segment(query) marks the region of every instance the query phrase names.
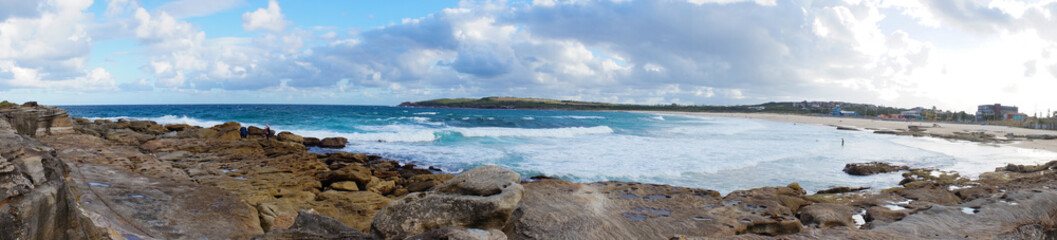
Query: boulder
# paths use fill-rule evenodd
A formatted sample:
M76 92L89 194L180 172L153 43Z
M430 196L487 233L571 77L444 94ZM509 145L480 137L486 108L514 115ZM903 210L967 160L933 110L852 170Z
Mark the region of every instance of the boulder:
M406 189L411 192L419 192L426 191L435 186L440 184L442 182L430 180L429 181L421 182L417 182L409 184L408 184Z
M903 166L892 165L888 163L878 162L869 162L867 163L849 163L844 167L843 171L850 175L863 176L871 175L881 173L885 173L898 171L905 170L909 170L909 167Z
M360 231L343 224L341 222L329 217L311 213L303 210L298 212L297 216L292 226L287 229L280 229L271 231L264 235L253 238L261 240L272 239L351 239L370 239L367 235Z
M371 169L360 166L348 166L337 170L325 172L321 172L316 175L317 179L325 185L336 182L347 181L355 181L361 188L359 189L366 189L367 184L371 182L372 177L371 173Z
M236 132L240 129L241 125L240 123L236 122L225 122L225 123L211 127L214 130L220 132L236 131Z
M304 137L303 140L303 144L307 147L317 146L321 143L320 139L313 137Z
M133 131L140 132L145 132L149 129L154 125L158 124L152 121L130 121L129 124L129 129L132 129Z
M855 209L849 206L827 203L818 203L806 206L800 208L799 219L806 225L814 225L822 228L854 226L854 221L851 216L855 214Z
M321 140L318 146L320 147L327 148L344 148L348 142L347 138L341 137L329 137Z
M304 140L303 137L292 133L291 132L283 131L284 132L280 132L277 136L277 140L286 142L290 142L299 144L303 144Z
M187 124L167 124L163 126L170 131L178 131L176 132L182 131L193 128L193 127Z
M512 171L496 166L483 166L465 172L427 192L412 193L400 199L392 201L375 216L371 226L371 236L377 239L403 239L411 236L447 226L453 226L486 229L501 229L509 219L522 197L524 189L520 184L520 175Z
M878 206L874 206L866 209L866 213L864 217L865 220L871 222L877 221L884 222L892 222L900 220L907 216L910 212L906 210L893 210L886 207Z
M238 130L236 129L237 130L233 130L220 133L218 137L216 138L219 140L226 140L230 141L235 140L240 140L241 136Z
M445 239L470 240L504 240L508 239L504 233L495 229L486 230L473 228L455 227L450 226L446 227L440 228L416 235L406 238L408 240L422 240Z
M366 190L369 191L384 195L391 193L396 187L395 181L372 181L366 186Z
M339 182L331 183L330 187L334 189L348 191L359 191L359 189L356 182L352 181L343 181Z
M835 194L839 193L856 192L872 188L870 187L861 187L853 188L842 186L838 187L836 187L817 191L817 194Z
M266 132L265 129L259 128L255 126L250 126L248 129L248 135L250 136L263 137L267 136L268 137L273 137L275 133L275 131L273 130Z

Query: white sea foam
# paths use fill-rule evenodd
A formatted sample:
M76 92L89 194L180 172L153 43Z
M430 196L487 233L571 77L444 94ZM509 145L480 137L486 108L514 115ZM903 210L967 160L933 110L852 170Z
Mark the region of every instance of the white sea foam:
M132 117L124 116L116 117L94 118L86 118L90 120L103 119L113 121L117 121L121 119L131 120L136 121L153 121L159 124L186 124L194 126L205 127L211 127L217 125L223 124L225 122L221 121L204 120L186 116L167 115L160 117Z
M520 119L525 120L535 120L535 118L528 116L527 117L523 117Z
M554 118L560 118L579 119L605 119L605 117L601 116L580 116L572 115L570 116L554 116Z
M656 116L653 116L650 118L662 121L666 120L665 119L663 116L659 115L654 115Z
M437 139L434 130L424 129L405 128L397 131L373 132L363 132L347 133L324 130L293 130L291 131L303 136L320 138L331 137L343 137L351 141L382 142L430 142ZM399 125L389 125L392 126L401 126Z
M595 127L580 127L558 128L533 129L517 128L484 127L472 128L452 128L451 130L459 133L465 137L553 137L566 138L589 134L610 134L615 132L607 126L597 126Z
M417 112L419 113L414 113L414 115L436 115L439 113L437 112Z

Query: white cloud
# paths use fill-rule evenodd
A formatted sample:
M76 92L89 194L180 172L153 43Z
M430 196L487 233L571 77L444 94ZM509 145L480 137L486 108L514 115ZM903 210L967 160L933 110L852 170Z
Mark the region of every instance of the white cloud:
M787 100L836 100L870 102L904 106L926 103L950 107L997 101L1028 102L1057 86L1057 58L1048 55L1057 50L1057 4L1052 1L1025 3L1006 1L854 1L790 2L728 0L646 1L534 0L531 4L496 2L461 2L460 6L366 30L292 26L274 0L265 7L243 14L243 30L263 32L246 37L208 38L206 32L181 18L218 13L243 3L239 0L217 0L203 6L203 0L174 1L152 10L144 9L134 0L108 0L103 23L84 12L91 1L7 3L23 11L0 11L0 86L12 88L42 88L60 82L97 90L114 89L113 76L126 76L88 65L93 39L136 39L140 48L128 52L144 60L137 64L147 77L119 85L121 89L141 91L154 87L191 92L240 90L289 92L334 89L336 94L359 94L399 101L403 98L509 95L620 102L732 104Z
M289 23L284 17L276 0L270 0L267 9L260 8L253 12L248 12L242 15L243 24L243 28L248 31L265 30L276 32L282 31Z
M82 91L97 91L114 90L114 82L109 72L102 68L86 69L85 65L93 41L88 32L90 28L87 24L93 21L92 15L83 13L91 4L91 0L67 0L63 1L29 1L34 8L17 9L26 12L0 16L3 20L0 24L0 87L8 89L22 88L39 89L72 89ZM5 5L10 6L14 9L24 7L23 4Z
M153 11L158 12L165 12L176 18L182 18L206 16L245 4L245 0L178 0L176 1L168 2L158 7Z

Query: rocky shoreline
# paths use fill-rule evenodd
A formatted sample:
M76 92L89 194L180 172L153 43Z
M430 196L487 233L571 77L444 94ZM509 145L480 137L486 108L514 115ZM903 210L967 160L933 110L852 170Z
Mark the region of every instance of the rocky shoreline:
M660 238L815 239L901 239L940 238L1026 239L1057 238L1057 162L1034 166L1009 165L970 180L949 172L875 164L850 165L844 169L850 174L903 174L902 186L868 193L851 187L828 189L811 195L795 184L735 191L724 196L715 191L665 185L621 182L575 183L546 177L524 182L519 174L496 166L480 167L455 176L370 155L339 152L322 154L308 151L308 146L344 147L341 138L313 139L283 131L268 139L262 129L251 129L248 138L239 137L239 124L231 122L207 128L184 125L162 125L146 121L92 121L70 118L63 109L28 104L0 110L0 215L0 239L441 239L656 239ZM966 140L989 138L970 135Z

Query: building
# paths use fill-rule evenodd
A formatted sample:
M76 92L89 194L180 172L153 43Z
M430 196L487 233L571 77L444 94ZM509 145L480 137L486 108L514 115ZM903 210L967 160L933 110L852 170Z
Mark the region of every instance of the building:
M985 120L1003 120L1012 119L1009 117L1018 115L1019 111L1018 107L1014 106L1003 106L997 103L991 104L979 105L976 114L976 121Z

